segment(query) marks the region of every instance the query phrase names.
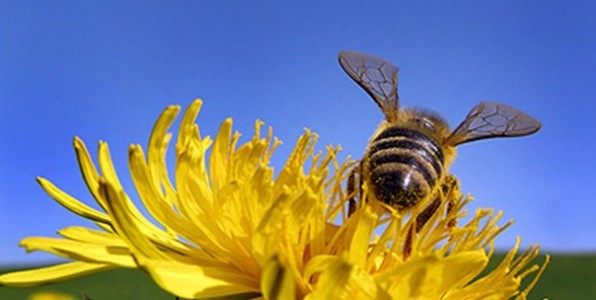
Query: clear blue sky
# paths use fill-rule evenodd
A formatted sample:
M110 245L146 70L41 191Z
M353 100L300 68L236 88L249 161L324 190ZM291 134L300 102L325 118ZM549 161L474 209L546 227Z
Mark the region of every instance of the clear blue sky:
M0 264L44 261L54 256L38 254L27 255L17 245L21 238L33 235L54 236L56 230L73 224L92 225L63 209L40 189L33 178L43 176L86 203L93 203L80 175L72 147L72 137L81 136L95 155L97 140L108 140L117 169L135 198L125 162L129 143L146 144L153 122L168 104L187 104L197 97L206 101L199 119L203 134L213 135L224 117L233 116L236 129L250 137L255 119L263 119L285 143L274 160L278 167L305 126L321 134L320 148L330 143L343 145L343 153L360 157L369 137L383 116L370 98L343 73L336 60L339 50L352 49L376 54L400 66L400 91L403 105L431 107L456 125L477 102L488 100L512 104L543 121L543 129L533 136L516 139L487 140L463 145L452 170L462 181L463 191L472 193L477 199L470 207L489 206L505 210L505 220L515 218L517 223L496 241L500 248L512 246L516 235L521 235L525 244L539 242L546 251L596 251L596 160L595 156L596 78L596 1L457 1L407 1L303 1L283 4L278 1L176 1L171 6L160 0L134 4L111 1L6 1L0 2L0 228Z

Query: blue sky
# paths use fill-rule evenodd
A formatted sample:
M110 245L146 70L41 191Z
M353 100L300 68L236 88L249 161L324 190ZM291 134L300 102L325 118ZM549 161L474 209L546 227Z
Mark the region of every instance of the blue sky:
M42 254L27 255L17 244L25 236L54 236L57 229L76 224L92 225L59 206L36 185L35 176L43 176L86 203L93 203L80 176L72 145L73 136L81 137L95 154L97 140L108 141L116 167L133 197L126 162L128 144L146 144L154 120L168 104L186 105L197 97L206 101L198 121L203 134L213 135L224 118L233 116L236 129L250 137L255 119L264 120L285 143L273 162L279 166L304 127L320 133L320 150L327 144L342 144L344 154L359 157L382 115L370 98L342 72L337 62L338 51L349 49L376 54L400 66L400 92L403 106L421 106L438 111L455 127L479 101L488 100L507 103L533 115L544 123L541 131L533 136L515 139L494 139L463 145L451 171L461 179L463 190L476 198L469 208L490 206L505 211L504 221L514 217L517 222L496 241L499 248L510 248L519 234L525 244L540 243L546 251L596 251L596 207L595 108L596 88L596 3L589 1L457 1L345 1L339 2L307 1L287 3L276 1L177 1L171 6L164 2L122 3L115 1L1 1L0 6L0 260L0 264L44 261L54 257Z

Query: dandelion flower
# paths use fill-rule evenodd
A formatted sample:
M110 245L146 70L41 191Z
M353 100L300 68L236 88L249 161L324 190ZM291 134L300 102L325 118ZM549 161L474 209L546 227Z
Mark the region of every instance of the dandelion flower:
M242 294L267 299L327 299L332 298L377 299L525 299L546 265L531 264L538 254L538 246L533 246L519 256L519 240L496 269L481 276L494 251L493 242L496 236L511 224L497 225L503 213L481 208L465 223L458 225L454 222L466 215L464 207L470 200L455 189L443 198L437 211L421 229L413 230L419 209L403 214L383 212L364 201L352 216L346 216L347 197L342 186L353 163L348 159L340 162L337 157L339 147L326 147L325 151L315 152L317 136L308 130L300 137L285 164L276 174L269 160L280 142L273 137L271 127L261 136L262 122L256 121L254 136L242 144L239 133L233 133L231 119L225 120L214 139L203 137L194 121L203 103L198 100L190 105L182 118L175 145L175 165L171 175L166 164L166 151L173 135L168 130L181 109L177 106L167 107L153 127L146 155L140 145L130 145L128 156L130 173L140 199L150 216L143 215L122 187L111 160L107 143L99 142L98 168L93 162L83 141L75 137L74 145L83 178L102 211L96 210L72 197L44 178L37 178L40 185L52 198L71 211L95 223L98 228L70 227L58 231L62 238L30 237L22 240L21 245L29 251L46 251L73 261L61 265L0 275L0 285L27 286L63 280L115 268L138 268L148 273L161 288L179 297L190 298L223 297ZM522 289L521 280L534 273L534 279Z

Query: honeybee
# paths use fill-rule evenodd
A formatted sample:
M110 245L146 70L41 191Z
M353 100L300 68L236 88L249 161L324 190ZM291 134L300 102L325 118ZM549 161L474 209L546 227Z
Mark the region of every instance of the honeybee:
M456 154L456 145L487 138L524 136L534 133L540 129L541 123L531 116L508 105L490 102L482 102L472 109L463 121L453 131L439 114L430 111L413 108L400 108L398 92L398 67L376 56L356 52L344 51L339 54L339 62L344 71L370 95L386 117L374 133L358 166L352 170L348 182L348 194L353 195L365 182L369 192L368 199L377 200L398 211L410 208L430 197L436 197L443 183L456 181L446 173ZM437 206L436 202L418 221L423 225ZM349 201L348 215L353 214L357 206L353 196ZM360 178L356 187L356 176Z

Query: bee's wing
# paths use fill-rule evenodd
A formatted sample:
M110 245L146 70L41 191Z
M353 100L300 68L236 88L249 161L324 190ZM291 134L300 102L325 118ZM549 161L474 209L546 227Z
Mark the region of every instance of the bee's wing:
M398 88L398 67L378 57L361 53L349 51L342 51L339 55L339 62L344 71L366 91L375 101L384 113L387 120L391 122L396 120L399 107Z
M541 124L539 121L523 112L507 105L496 103L486 102L482 102L471 110L465 119L444 142L444 144L453 146L468 142L486 138L501 137L511 137L528 135L540 130Z

